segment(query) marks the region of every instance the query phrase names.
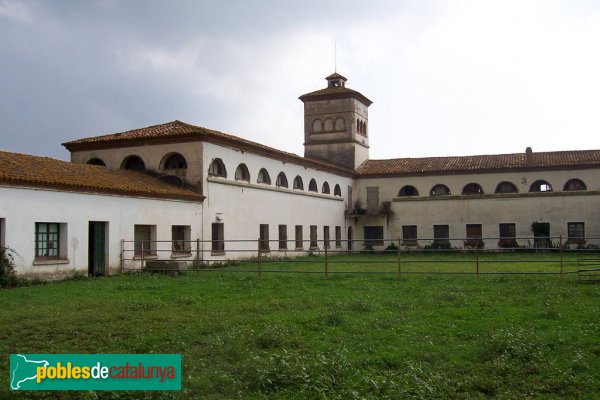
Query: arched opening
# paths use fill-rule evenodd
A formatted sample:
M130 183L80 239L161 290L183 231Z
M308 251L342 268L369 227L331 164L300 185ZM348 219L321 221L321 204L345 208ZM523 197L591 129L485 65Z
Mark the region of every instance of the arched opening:
M563 188L564 191L574 191L587 190L587 188L585 184L582 180L578 179L569 179L565 184Z
M322 123L320 119L317 119L313 121L313 125L312 129L314 133L318 133L322 131Z
M308 190L312 192L318 192L318 189L317 184L314 178L312 179L311 179L309 183L309 187Z
M244 163L240 163L242 164L239 164L235 172L235 180L249 182L250 180L250 176L249 171L247 167Z
M341 189L339 184L336 184L334 188L334 196L340 197L342 196L341 193Z
M343 118L339 117L338 117L335 122L335 129L336 131L340 131L345 129L345 123Z
M484 192L481 186L477 183L469 183L463 187L462 194L463 195L480 195L484 194Z
M258 174L257 183L261 184L265 184L269 185L271 184L271 180L269 175L266 169L262 168L259 172Z
M324 122L324 131L328 132L333 130L333 120L330 118L326 118Z
M430 195L433 196L443 196L450 195L451 193L449 188L445 185L441 184L438 184L431 188Z
M126 157L123 161L121 168L123 169L130 170L145 171L145 164L141 158L139 156L135 155L131 155L131 156Z
M106 166L105 162L102 159L98 158L92 158L86 162L86 164L100 166Z
M330 187L328 183L329 182L324 182L322 186L322 193L325 194L330 194Z
M187 169L187 164L186 160L181 154L177 153L173 153L165 157L163 164L162 162L162 168L165 169Z
M496 194L509 193L518 193L518 190L516 186L511 182L505 181L501 181L497 186L495 192Z
M410 185L404 185L400 190L398 194L398 196L402 197L402 196L406 197L411 196L417 196L419 195L418 191L414 186Z
M286 176L284 172L280 172L277 177L276 182L276 186L279 187L288 188L288 181Z
M304 190L302 178L300 176L296 176L293 182L293 189Z
M536 180L530 187L530 192L552 192L553 190L552 186L546 181L544 180Z
M220 158L216 158L210 164L208 172L209 176L220 177L226 178L227 174L225 166L223 162Z

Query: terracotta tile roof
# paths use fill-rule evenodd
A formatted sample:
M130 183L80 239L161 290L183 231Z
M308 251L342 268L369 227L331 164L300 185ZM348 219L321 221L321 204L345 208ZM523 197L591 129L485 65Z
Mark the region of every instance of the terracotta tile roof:
M344 82L347 81L347 78L346 78L340 74L336 72L334 72L334 73L326 77L325 79L329 81L330 80L336 80L340 79L344 81Z
M351 98L355 98L363 103L368 106L373 102L359 92L348 88L343 86L338 86L336 87L329 87L308 93L304 94L298 98L302 101L327 99L332 98L343 98L347 97Z
M98 166L72 163L50 158L0 151L0 185L57 189L66 191L115 194L140 197L177 199L201 202L204 198L201 194L167 184L158 179L139 172L128 170L113 170Z
M580 151L541 152L488 155L449 157L405 158L382 160L368 160L359 166L356 172L358 177L391 176L409 176L464 173L482 173L500 171L512 171L571 169L600 168L600 150L584 150Z
M218 131L196 126L176 120L168 123L107 135L85 138L63 143L66 148L70 151L84 150L102 147L109 147L121 144L132 144L138 142L169 140L195 139L202 141L228 145L279 160L293 162L301 165L345 175L351 176L353 172L325 162L304 158L292 153L282 151L245 139Z

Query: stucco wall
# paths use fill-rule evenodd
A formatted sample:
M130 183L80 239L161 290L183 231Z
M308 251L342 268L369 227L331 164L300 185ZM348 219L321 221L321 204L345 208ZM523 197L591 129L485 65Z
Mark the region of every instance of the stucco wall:
M201 223L202 205L198 203L178 201L63 192L46 190L6 187L0 187L0 218L5 219L5 244L16 251L15 263L19 274L34 276L61 277L73 271L88 272L88 230L90 221L108 222L108 267L110 271L120 270L121 240L134 240L134 225L156 225L157 240L171 240L171 225L190 225L192 240L199 239L201 235ZM35 226L36 222L62 223L66 225L66 259L58 261L35 262ZM157 252L159 258L171 259L171 243L159 243ZM126 267L140 264L132 261ZM133 258L131 251L125 258ZM133 249L133 244L126 244L129 248Z

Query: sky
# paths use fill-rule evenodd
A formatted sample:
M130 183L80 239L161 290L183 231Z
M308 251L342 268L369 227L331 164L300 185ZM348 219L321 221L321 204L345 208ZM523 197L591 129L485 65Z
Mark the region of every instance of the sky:
M176 120L214 129L297 154L303 155L303 106L298 96L327 86L324 78L336 70L349 79L346 85L374 101L369 110L370 159L524 152L529 145L535 151L600 149L600 2L589 0L490 0L292 1L271 0L259 1L153 0L41 1L0 0L0 150L69 159L61 143L79 138L119 132Z

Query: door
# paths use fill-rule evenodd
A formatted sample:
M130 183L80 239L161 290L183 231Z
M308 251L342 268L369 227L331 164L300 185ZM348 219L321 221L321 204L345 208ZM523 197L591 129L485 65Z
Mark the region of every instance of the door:
M89 222L88 265L88 272L90 276L105 275L106 255L106 222Z

